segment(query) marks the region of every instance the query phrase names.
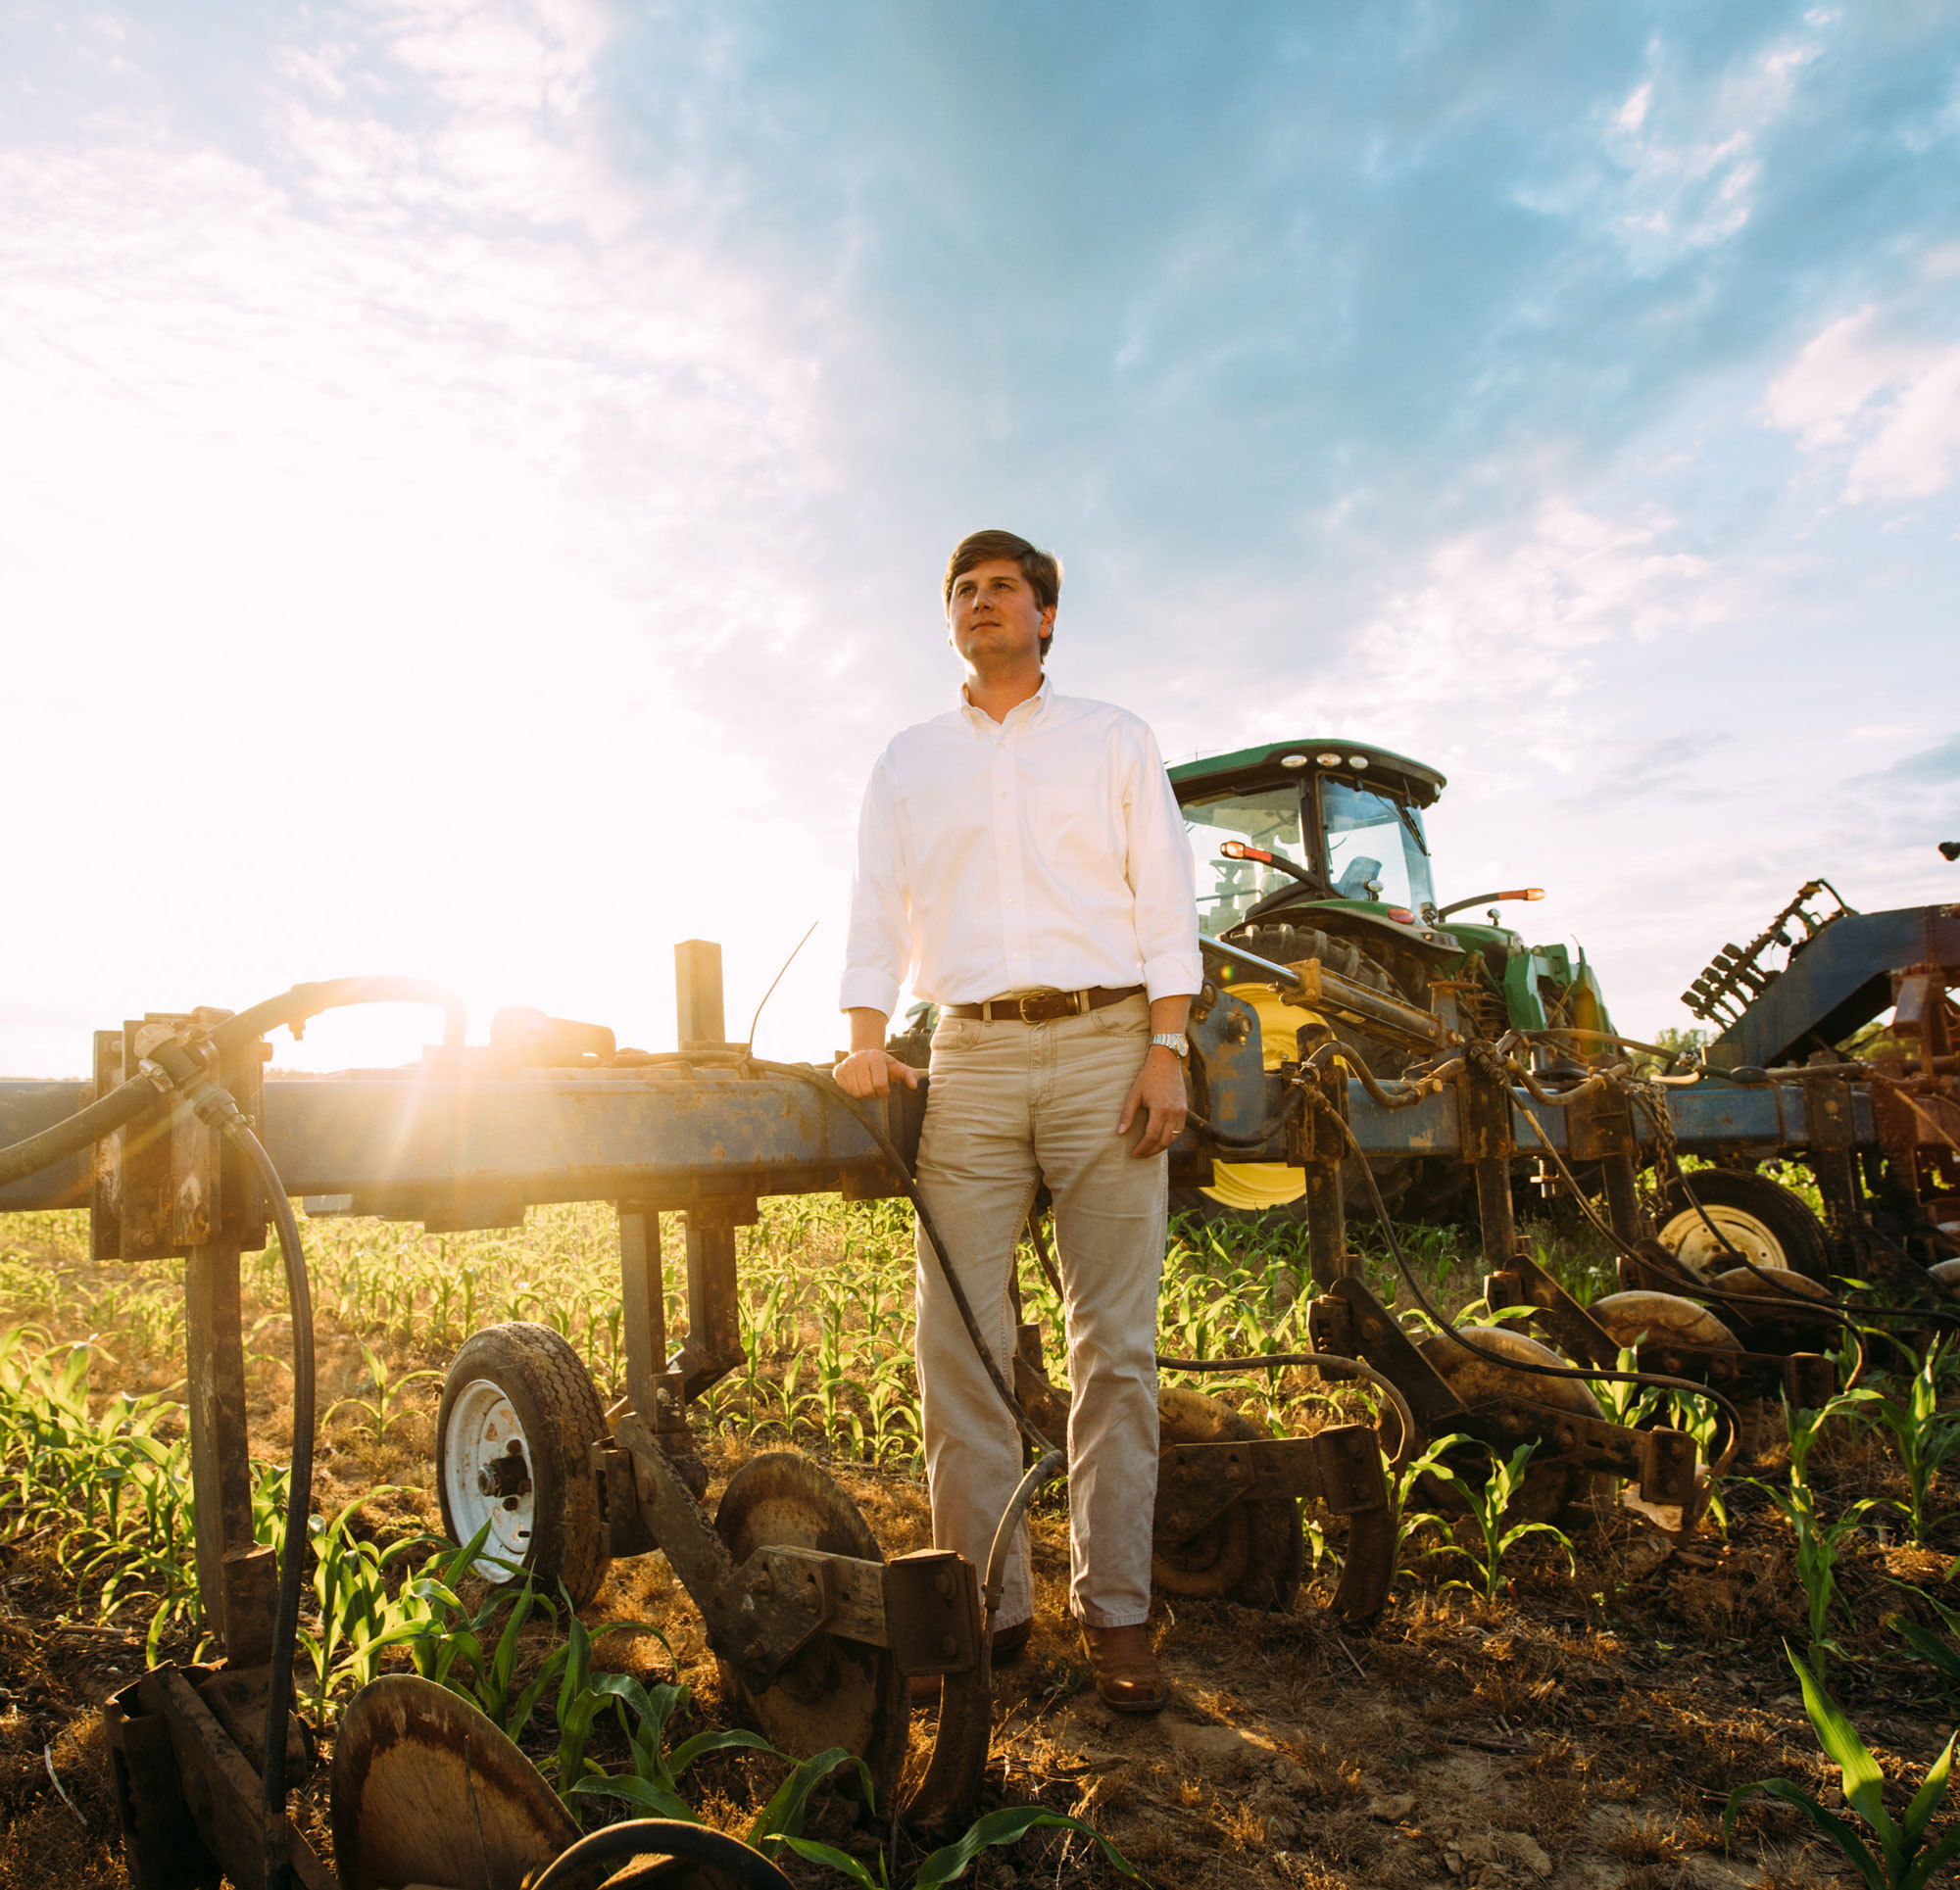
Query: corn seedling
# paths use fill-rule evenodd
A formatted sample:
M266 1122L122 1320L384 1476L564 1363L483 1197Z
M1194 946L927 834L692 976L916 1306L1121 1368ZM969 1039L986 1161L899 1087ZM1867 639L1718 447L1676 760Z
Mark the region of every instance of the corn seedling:
M976 1820L961 1837L927 1856L911 1880L910 1890L937 1890L962 1876L983 1850L1016 1843L1038 1828L1058 1828L1084 1835L1096 1843L1113 1868L1129 1878L1138 1874L1111 1842L1083 1820L1035 1806L1004 1807ZM893 1890L881 1855L878 1859L878 1874L874 1877L862 1861L830 1846L797 1836L785 1836L782 1841L799 1856L839 1872L862 1890Z
M556 1769L561 1800L577 1816L570 1789L586 1774L585 1751L597 1717L608 1703L619 1699L627 1688L640 1683L618 1673L593 1674L594 1638L578 1619L562 1587L568 1623L568 1636L556 1705L556 1721L559 1731ZM652 1633L660 1639L671 1665L673 1652L662 1634L646 1623L612 1623L601 1627L601 1635L623 1630Z
M1490 1471L1481 1483L1471 1481L1446 1463L1432 1464L1429 1474L1443 1481L1453 1483L1461 1494L1478 1534L1478 1546L1473 1551L1454 1541L1425 1550L1425 1556L1456 1554L1470 1560L1479 1574L1476 1581L1454 1577L1441 1584L1444 1590L1459 1588L1493 1602L1509 1580L1500 1571L1505 1557L1521 1542L1538 1533L1551 1536L1564 1548L1570 1568L1576 1573L1576 1561L1570 1539L1551 1523L1529 1521L1506 1525L1506 1513L1521 1489L1537 1444L1535 1440L1520 1444L1506 1461L1486 1446Z
M1614 1379L1589 1381L1589 1386L1608 1422L1634 1428L1652 1413L1662 1394L1656 1389ZM1616 1351L1615 1370L1620 1374L1630 1374L1638 1371L1638 1348L1622 1346Z
M602 1674L593 1689L612 1701L632 1751L633 1770L629 1773L579 1778L566 1785L562 1762L560 1774L562 1794L620 1798L650 1816L700 1822L698 1816L679 1794L678 1776L708 1753L728 1750L774 1751L760 1735L741 1728L695 1734L668 1754L665 1743L667 1725L691 1704L691 1689L676 1681L647 1686L631 1675Z
M429 1537L412 1534L385 1549L354 1536L348 1525L366 1496L348 1504L330 1522L314 1518L309 1534L316 1559L312 1584L319 1613L318 1628L298 1627L299 1643L312 1667L314 1710L320 1719L329 1717L332 1697L341 1690L356 1691L374 1677L381 1652L412 1637L421 1626L416 1611L388 1592L387 1578L391 1566ZM393 1489L385 1485L368 1494L377 1495Z
M1740 1805L1751 1793L1764 1792L1799 1811L1871 1890L1922 1890L1943 1865L1960 1852L1960 1830L1953 1830L1930 1848L1925 1843L1928 1828L1945 1797L1954 1744L1951 1738L1897 1822L1884 1809L1884 1776L1860 1735L1821 1682L1786 1645L1786 1654L1801 1684L1805 1707L1821 1749L1839 1769L1843 1801L1878 1841L1877 1856L1853 1826L1789 1780L1763 1779L1737 1788L1729 1797L1723 1820L1725 1847L1731 1841Z
M1859 1499L1833 1523L1825 1524L1819 1517L1814 1493L1806 1483L1795 1483L1787 1491L1759 1482L1783 1514L1794 1535L1798 1575L1805 1597L1809 1659L1821 1673L1829 1657L1847 1658L1841 1646L1830 1637L1831 1618L1835 1612L1848 1621L1852 1618L1838 1583L1836 1572L1843 1539L1853 1532L1876 1499Z
M1932 1606L1945 1630L1945 1639L1905 1615L1886 1617L1886 1624L1894 1627L1917 1657L1932 1668L1950 1690L1960 1690L1960 1610L1948 1606L1924 1590L1902 1583Z
M368 1381L376 1392L373 1400L351 1397L339 1399L328 1408L321 1421L322 1427L344 1408L366 1413L377 1438L384 1437L390 1428L403 1414L397 1407L401 1394L411 1384L420 1380L441 1380L444 1375L432 1369L416 1370L394 1378L384 1358L364 1341L361 1346Z
M1806 1475L1809 1456L1827 1422L1855 1408L1865 1393L1840 1394L1819 1410L1785 1410L1790 1448L1789 1487L1786 1489L1752 1478L1770 1497L1789 1525L1795 1539L1797 1572L1805 1596L1808 1657L1820 1673L1831 1657L1845 1658L1843 1649L1829 1636L1833 1613L1851 1619L1835 1575L1843 1540L1854 1532L1877 1499L1860 1498L1833 1523L1823 1521Z
M1930 1514L1933 1480L1939 1470L1960 1448L1960 1413L1938 1411L1940 1361L1946 1346L1934 1345L1908 1383L1903 1399L1865 1391L1848 1394L1863 1400L1866 1416L1890 1433L1909 1491L1906 1500L1886 1499L1905 1516L1913 1544L1924 1544L1928 1530L1944 1518Z
M1427 1449L1396 1472L1384 1453L1384 1467L1393 1495L1397 1532L1397 1563L1402 1562L1401 1550L1418 1531L1429 1527L1445 1527L1444 1519L1434 1511L1416 1508L1414 1502L1425 1475L1445 1469L1444 1458L1452 1447L1471 1445L1472 1440L1464 1433L1450 1433L1432 1442Z

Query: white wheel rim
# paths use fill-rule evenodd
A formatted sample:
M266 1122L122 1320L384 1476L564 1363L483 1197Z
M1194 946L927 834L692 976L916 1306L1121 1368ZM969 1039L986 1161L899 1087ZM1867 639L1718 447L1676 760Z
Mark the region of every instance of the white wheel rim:
M1697 1277L1707 1279L1736 1267L1739 1263L1717 1240L1694 1208L1690 1207L1674 1215L1659 1232L1658 1240ZM1727 1204L1705 1203L1706 1216L1751 1266L1788 1269L1789 1262L1781 1243L1766 1223L1746 1211Z
M459 1541L466 1543L488 1523L483 1554L473 1564L474 1573L496 1582L513 1579L510 1564L523 1565L531 1549L536 1498L534 1451L514 1409L500 1386L481 1378L466 1384L451 1405L443 1438L444 1489ZM506 1495L478 1479L512 1476L503 1466L515 1458L523 1465L522 1488Z

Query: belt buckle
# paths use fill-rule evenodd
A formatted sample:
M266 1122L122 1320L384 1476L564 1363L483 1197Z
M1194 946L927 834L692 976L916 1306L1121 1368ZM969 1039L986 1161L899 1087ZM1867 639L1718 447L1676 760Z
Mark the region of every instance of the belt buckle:
M1047 1019L1030 1015L1028 1007L1031 1003L1038 1004L1065 994L1054 989L1043 989L1022 993L1016 1000L1016 1009L1019 1021L1032 1026Z

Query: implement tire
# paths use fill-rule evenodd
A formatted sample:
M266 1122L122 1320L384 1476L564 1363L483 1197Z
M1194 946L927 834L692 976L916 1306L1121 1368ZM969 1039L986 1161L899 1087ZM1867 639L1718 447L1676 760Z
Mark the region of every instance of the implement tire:
M1727 1238L1755 1266L1788 1270L1828 1285L1832 1284L1829 1241L1824 1226L1798 1194L1764 1176L1712 1167L1688 1175L1686 1190L1679 1176L1667 1185L1659 1220L1658 1239L1690 1270L1705 1278L1733 1269L1738 1263L1711 1236L1690 1198L1689 1189Z
M513 1321L479 1331L466 1340L449 1369L437 1417L436 1477L444 1527L458 1544L467 1543L487 1521L490 1532L475 1571L493 1581L517 1579L507 1564L514 1564L550 1597L562 1581L575 1609L594 1597L610 1563L601 1551L601 1527L589 1449L608 1433L603 1409L586 1367L566 1339L547 1326Z

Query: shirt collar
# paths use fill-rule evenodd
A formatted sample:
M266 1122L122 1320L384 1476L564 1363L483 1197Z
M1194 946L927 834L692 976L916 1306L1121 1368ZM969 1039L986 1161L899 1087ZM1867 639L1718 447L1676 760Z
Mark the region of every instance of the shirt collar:
M978 730L990 730L998 727L1004 731L1018 725L1032 724L1045 718L1052 708L1054 700L1050 680L1045 673L1037 693L1010 710L1003 723L996 725L991 717L971 703L965 683L960 684L958 703L960 712L969 725Z

